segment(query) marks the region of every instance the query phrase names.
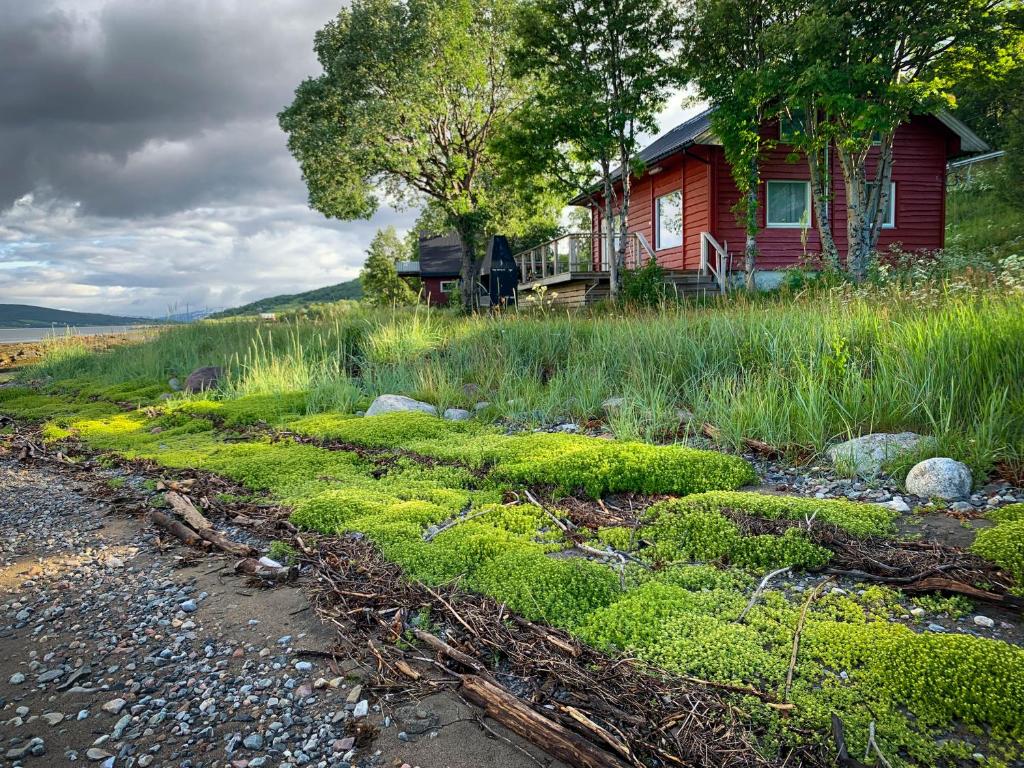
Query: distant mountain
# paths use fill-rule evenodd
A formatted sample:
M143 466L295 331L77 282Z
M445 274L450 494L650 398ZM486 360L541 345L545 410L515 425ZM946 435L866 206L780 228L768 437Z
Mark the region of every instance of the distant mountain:
M312 304L336 302L342 300L353 300L361 298L363 294L359 279L296 294L280 295L263 299L238 307L221 311L210 315L211 319L245 316L271 312L281 312L301 308Z
M152 319L70 311L28 305L10 304L0 304L0 328L45 328L53 325L84 326L112 326L133 325L142 323L153 324Z

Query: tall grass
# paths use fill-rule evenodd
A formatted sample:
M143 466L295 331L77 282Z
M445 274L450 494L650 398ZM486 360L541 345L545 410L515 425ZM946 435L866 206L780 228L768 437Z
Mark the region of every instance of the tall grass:
M840 293L772 300L739 298L712 308L666 308L647 314L594 316L526 315L462 318L438 310L339 310L316 319L285 323L215 322L166 330L150 341L92 356L70 356L43 364L69 378L80 374L111 383L132 379L160 380L208 364L228 368L227 396L309 390L311 410L352 410L376 395L392 391L428 400L440 406L471 406L480 398L490 401L493 412L518 421L544 422L600 416L605 398L624 397L624 405L609 417L618 436L661 439L678 429L680 407L719 427L725 440L738 446L745 437L757 438L804 455L822 451L831 441L871 431L912 430L936 435L945 453L967 460L978 473L988 473L996 462L1020 463L1024 455L1024 298L989 292L983 295L952 296L939 307L914 307L895 293L861 297ZM482 396L462 389L469 382L481 388Z

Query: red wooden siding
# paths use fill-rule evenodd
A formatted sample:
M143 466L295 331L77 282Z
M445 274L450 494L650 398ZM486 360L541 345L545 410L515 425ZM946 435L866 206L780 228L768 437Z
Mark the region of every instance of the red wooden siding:
M679 189L683 195L684 246L657 251L658 262L667 268L693 270L699 267L700 234L706 230L727 246L737 265L744 248L745 232L734 210L740 197L724 154L719 146L696 146L655 163L658 173L645 174L633 182L628 230L642 233L656 247L654 207L657 197ZM895 244L908 251L932 250L944 246L946 160L959 151L959 139L932 116L916 117L898 129L894 143L893 179L896 190L895 227L882 229L878 248L883 251ZM806 257L815 257L821 250L813 209L809 228L766 228L765 182L779 180L810 180L806 160L791 161L792 151L783 145L768 152L761 165L762 184L759 189L759 269L782 269L799 263ZM837 158L831 159L833 232L841 254L847 250L845 192ZM773 122L765 125L764 135L777 138L778 124ZM600 212L593 217L594 232L601 230Z
M443 306L448 305L450 294L441 291L441 281L458 281L458 276L442 278L436 277L426 277L422 279L423 294L424 300L435 306Z

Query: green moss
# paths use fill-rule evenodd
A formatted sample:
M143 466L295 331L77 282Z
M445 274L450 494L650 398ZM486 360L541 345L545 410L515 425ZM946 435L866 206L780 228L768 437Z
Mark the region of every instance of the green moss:
M534 548L504 553L484 564L469 582L474 588L504 603L512 610L530 619L545 621L554 625L572 628L580 624L590 612L610 604L620 591L618 577L609 567L576 558L560 559L547 556Z
M1004 516L1005 522L999 522L995 527L979 531L971 548L972 552L994 563L1011 575L1016 583L1015 593L1024 594L1024 518L1017 518L1015 514Z
M305 392L281 392L283 393L250 395L231 399L213 400L206 398L179 400L168 406L168 410L215 418L228 426L246 426L262 422L273 425L281 424L304 414L307 407L307 396Z
M716 512L724 510L732 510L746 515L771 519L807 520L813 517L815 521L832 524L856 536L879 535L890 535L894 532L897 513L883 505L859 503L842 500L825 500L788 496L779 496L749 492L712 491L693 495L681 501L678 508L687 507L698 510Z
M616 550L625 552L631 550L632 548L636 532L634 528L626 526L616 526L612 527L603 527L598 529L596 533L596 537L599 543L612 548Z
M642 529L641 536L652 541L654 545L644 553L650 559L669 563L679 561L712 563L721 562L762 570L779 568L787 565L809 568L824 565L830 558L831 552L809 541L803 532L795 528L789 529L782 535L743 536L737 525L718 512L706 511L699 505L688 504L686 499L662 502L651 507L649 517L655 521Z
M985 516L996 523L1012 522L1024 520L1024 503L1015 503L991 511Z
M974 609L973 603L968 599L959 595L947 597L929 594L911 598L914 604L933 614L943 614L952 619L958 619L971 613Z

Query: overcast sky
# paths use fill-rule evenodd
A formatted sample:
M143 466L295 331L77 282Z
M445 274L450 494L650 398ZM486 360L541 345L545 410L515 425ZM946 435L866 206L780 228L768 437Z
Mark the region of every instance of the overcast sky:
M312 48L313 34L341 8L342 0L0 0L0 303L23 303L77 310L149 316L165 314L169 308L232 306L270 295L306 290L355 278L375 229L392 224L405 231L417 212L383 209L370 221L336 222L308 209L304 184L275 119L301 80L318 71ZM675 97L660 122L668 128L688 112Z

